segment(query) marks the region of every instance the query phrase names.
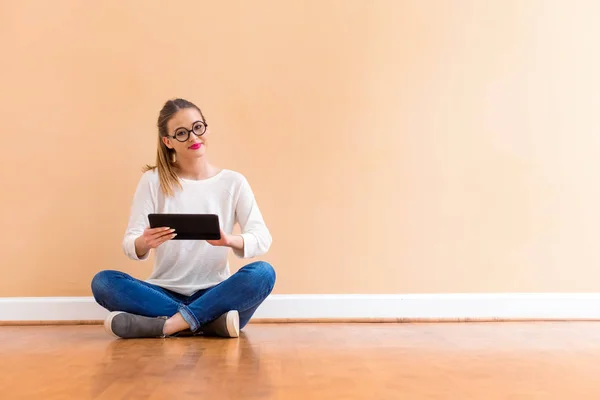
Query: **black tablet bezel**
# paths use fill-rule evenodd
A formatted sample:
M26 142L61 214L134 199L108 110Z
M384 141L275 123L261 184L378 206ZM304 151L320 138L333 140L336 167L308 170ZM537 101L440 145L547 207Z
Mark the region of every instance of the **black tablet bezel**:
M175 230L176 236L171 240L218 240L221 238L220 231L219 217L215 214L196 214L174 213L152 213L147 215L151 228L168 227Z

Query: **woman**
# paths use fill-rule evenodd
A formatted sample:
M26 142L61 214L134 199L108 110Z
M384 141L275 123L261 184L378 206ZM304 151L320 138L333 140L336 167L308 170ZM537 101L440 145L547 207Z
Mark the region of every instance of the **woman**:
M240 329L246 325L258 307L272 291L275 281L275 273L270 264L261 261L248 264L231 276L227 258L230 247L239 258L249 258L264 255L268 250L272 241L249 184L242 174L227 169L219 169L207 161L207 149L210 136L204 116L196 105L182 98L165 102L158 119L157 166L147 166L135 192L128 225L123 241L124 253L133 260L146 260L153 248L155 252L154 270L148 280L141 281L119 271L101 271L92 279L92 292L97 302L111 312L103 324L108 332L120 338L164 337L188 334L198 334L238 338ZM171 240L178 234L168 227L148 228L149 213L195 213L218 214L221 227L221 239L203 241ZM235 223L239 224L242 235L231 235Z

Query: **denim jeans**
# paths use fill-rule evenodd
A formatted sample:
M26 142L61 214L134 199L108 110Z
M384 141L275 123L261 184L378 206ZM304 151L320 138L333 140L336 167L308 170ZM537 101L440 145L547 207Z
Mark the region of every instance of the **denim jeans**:
M179 312L190 327L191 332L197 332L201 326L217 318L230 310L237 310L239 314L240 330L246 325L256 310L271 292L274 286L276 275L271 265L262 261L258 261L245 266L226 280L213 287L201 290L190 296L186 296L134 278L123 272L108 270L99 272L93 279L91 285L94 298L103 307L110 311L122 311L150 317L172 316Z

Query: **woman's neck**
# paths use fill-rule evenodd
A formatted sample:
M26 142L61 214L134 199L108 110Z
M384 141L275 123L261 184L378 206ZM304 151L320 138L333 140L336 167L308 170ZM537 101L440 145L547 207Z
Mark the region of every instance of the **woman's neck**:
M203 157L190 160L178 160L176 164L177 168L177 175L184 179L196 180L200 180L207 179L213 176L218 172L217 168L208 163L208 161Z

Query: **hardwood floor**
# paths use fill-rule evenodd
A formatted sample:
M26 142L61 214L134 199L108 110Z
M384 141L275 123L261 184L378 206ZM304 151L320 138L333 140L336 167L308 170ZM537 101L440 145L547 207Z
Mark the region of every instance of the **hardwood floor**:
M137 340L116 340L105 334L100 326L60 326L0 327L0 399L11 399L178 399L352 399L599 399L600 392L600 324L595 322L541 323L515 323L369 324L250 324L239 339L189 338Z

